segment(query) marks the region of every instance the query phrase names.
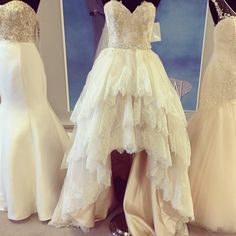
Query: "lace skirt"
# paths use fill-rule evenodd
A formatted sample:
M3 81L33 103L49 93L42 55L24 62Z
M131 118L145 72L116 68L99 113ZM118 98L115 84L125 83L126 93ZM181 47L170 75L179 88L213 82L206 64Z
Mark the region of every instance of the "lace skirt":
M167 76L159 57L150 50L136 50L108 48L101 52L88 76L86 84L73 112L71 119L76 125L74 132L72 145L67 154L67 159L63 161L68 170L62 194L51 224L58 226L63 226L71 223L77 225L71 218L71 213L95 203L101 193L111 185L111 168L109 155L114 149L120 152L137 153L145 149L148 156L146 174L157 188L163 191L163 201L170 201L173 207L179 211L180 215L187 218L193 217L192 206L188 175L188 169L190 162L190 146L186 128L185 116L178 96Z

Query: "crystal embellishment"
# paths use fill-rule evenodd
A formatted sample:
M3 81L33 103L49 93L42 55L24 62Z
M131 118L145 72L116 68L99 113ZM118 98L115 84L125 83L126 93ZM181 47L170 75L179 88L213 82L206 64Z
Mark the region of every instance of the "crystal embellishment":
M14 42L35 42L37 38L39 30L37 18L37 16L34 10L27 4L22 1L15 0L7 3L3 5L0 5L0 40L6 40Z

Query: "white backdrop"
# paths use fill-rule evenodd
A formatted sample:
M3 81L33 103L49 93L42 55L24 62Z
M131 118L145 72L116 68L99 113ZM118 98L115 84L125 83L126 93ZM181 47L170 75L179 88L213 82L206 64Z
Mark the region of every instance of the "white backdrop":
M63 21L63 15L61 9L61 0L41 0L41 2L38 13L41 34L40 39L39 49L44 62L47 76L48 92L48 97L51 104L53 108L57 114L64 124L67 124L68 118L69 117L68 110L67 78L65 60L64 42Z

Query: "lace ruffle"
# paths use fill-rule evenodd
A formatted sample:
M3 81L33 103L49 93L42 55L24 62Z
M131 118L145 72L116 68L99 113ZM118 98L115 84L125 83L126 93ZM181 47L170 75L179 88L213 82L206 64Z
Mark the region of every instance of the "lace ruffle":
M135 153L143 150L147 152L149 160L147 173L157 188L163 190L164 201L170 201L173 207L184 217L192 217L190 190L188 179L188 167L190 163L190 147L187 133L185 116L177 94L171 84L158 57L152 51L135 51L125 52L121 49L105 49L101 53L88 77L83 93L77 103L71 118L76 124L76 130L73 144L67 157L68 170L63 192L63 198L60 204L60 216L68 216L76 210L85 208L96 201L101 192L111 185L111 172L110 153L115 149L121 152ZM57 219L61 218L55 213L52 224L57 226ZM106 62L108 58L112 58L110 62Z

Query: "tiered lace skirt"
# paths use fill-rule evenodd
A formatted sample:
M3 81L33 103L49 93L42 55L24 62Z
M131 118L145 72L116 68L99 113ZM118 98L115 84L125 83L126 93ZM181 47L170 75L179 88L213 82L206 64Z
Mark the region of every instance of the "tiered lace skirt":
M162 190L163 200L171 203L172 207L178 211L181 218L187 219L193 217L192 206L188 174L188 169L190 162L190 147L187 133L185 116L178 96L167 76L159 57L150 50L137 50L108 48L101 52L88 76L86 84L73 112L71 119L76 125L74 132L73 142L64 162L68 166L68 170L60 200L50 224L57 226L74 225L81 226L74 216L79 211L95 203L99 197L111 184L111 167L110 154L114 149L122 153L124 150L129 153L138 153L143 150L147 153L148 159L146 174L157 190Z

